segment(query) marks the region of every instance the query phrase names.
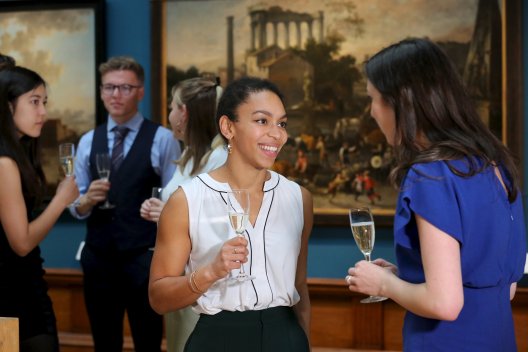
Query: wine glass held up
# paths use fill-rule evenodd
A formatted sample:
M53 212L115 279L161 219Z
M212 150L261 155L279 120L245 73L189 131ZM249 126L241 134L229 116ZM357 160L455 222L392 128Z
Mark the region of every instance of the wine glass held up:
M152 189L151 196L152 198L161 199L162 191L163 189L160 187L153 187Z
M358 247L363 254L366 261L371 262L371 254L373 250L375 241L375 228L372 214L369 208L356 208L349 210L349 215L351 230L355 241ZM368 303L379 302L387 299L386 297L376 296L370 296L360 301L362 303Z
M227 208L230 224L238 236L244 237L244 233L249 220L250 208L249 192L246 190L240 189L242 190L232 190L231 192L227 192L226 197ZM242 263L241 264L239 274L233 279L235 279L241 282L255 279L255 277L247 274Z
M108 181L109 179L111 167L111 156L107 153L100 153L96 155L96 165L99 176L102 180ZM103 209L111 209L116 206L110 203L107 196L105 203L98 208Z
M65 177L73 176L74 172L74 165L75 147L73 143L63 143L59 145L59 161L64 173Z

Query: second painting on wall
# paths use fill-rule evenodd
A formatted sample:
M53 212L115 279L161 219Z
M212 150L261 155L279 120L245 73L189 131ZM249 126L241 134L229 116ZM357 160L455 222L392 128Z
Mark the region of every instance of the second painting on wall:
M388 184L387 177L391 167L392 151L370 115L365 79L362 70L364 61L382 48L407 37L427 37L441 45L453 60L476 102L482 117L500 138L502 129L501 90L501 4L499 0L448 0L437 2L421 0L388 1L330 0L260 1L244 0L168 1L165 11L166 34L165 51L167 93L177 81L196 76L219 77L223 86L232 80L245 75L266 78L276 83L286 97L289 141L280 154L275 167L281 173L307 187L313 194L316 214L343 215L352 206L370 205L376 215L389 217L394 213L397 191Z

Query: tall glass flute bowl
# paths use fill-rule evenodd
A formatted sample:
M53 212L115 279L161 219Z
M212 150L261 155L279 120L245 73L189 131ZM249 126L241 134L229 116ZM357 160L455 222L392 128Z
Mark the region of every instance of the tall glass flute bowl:
M243 237L249 220L250 206L250 202L249 191L244 189L236 189L226 193L226 203L230 224L238 236ZM243 264L241 264L239 274L234 278L241 282L255 279L255 277L246 273Z
M64 175L68 177L74 175L74 168L75 146L73 143L63 143L59 145L59 161L64 173Z
M349 210L349 215L351 230L355 241L358 247L363 254L366 261L371 262L371 254L373 250L375 241L375 227L372 214L369 208L364 207L362 208L354 208ZM374 296L370 296L360 301L362 303L368 303L379 302L387 299L386 297Z
M111 168L111 156L107 153L100 153L96 155L96 165L97 169L100 179L109 180ZM116 206L110 203L107 196L104 204L98 207L101 209L112 209Z

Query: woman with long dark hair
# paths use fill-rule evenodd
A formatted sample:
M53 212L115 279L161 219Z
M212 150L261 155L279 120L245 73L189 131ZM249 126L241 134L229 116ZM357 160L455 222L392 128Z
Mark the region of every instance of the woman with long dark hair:
M47 285L44 280L43 260L40 254L39 244L47 235L66 207L77 198L79 193L74 177L67 177L60 183L54 196L42 212L38 216L36 212L40 207L46 180L42 168L39 153L38 137L46 120L46 107L47 100L46 83L37 73L25 68L6 64L0 74L0 269L0 316L19 318L20 352L55 352L59 350L56 323L51 301L47 293Z
M396 165L391 174L391 179L400 190L394 222L394 238L398 268L382 259L369 263L361 261L348 270L347 282L351 291L391 298L407 310L403 332L404 351L517 351L510 300L514 297L517 281L522 278L526 254L526 235L518 172L514 160L505 146L490 131L480 118L453 65L445 54L436 44L424 39L407 39L380 51L366 62L367 92L371 99L371 114L394 149Z

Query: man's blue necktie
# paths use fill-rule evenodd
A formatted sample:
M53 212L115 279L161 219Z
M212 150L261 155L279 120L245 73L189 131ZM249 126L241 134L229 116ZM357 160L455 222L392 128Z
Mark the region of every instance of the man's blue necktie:
M112 151L111 159L112 163L112 173L117 171L122 162L124 158L124 140L126 136L129 131L129 128L124 126L117 126L113 128L114 136L114 143Z

